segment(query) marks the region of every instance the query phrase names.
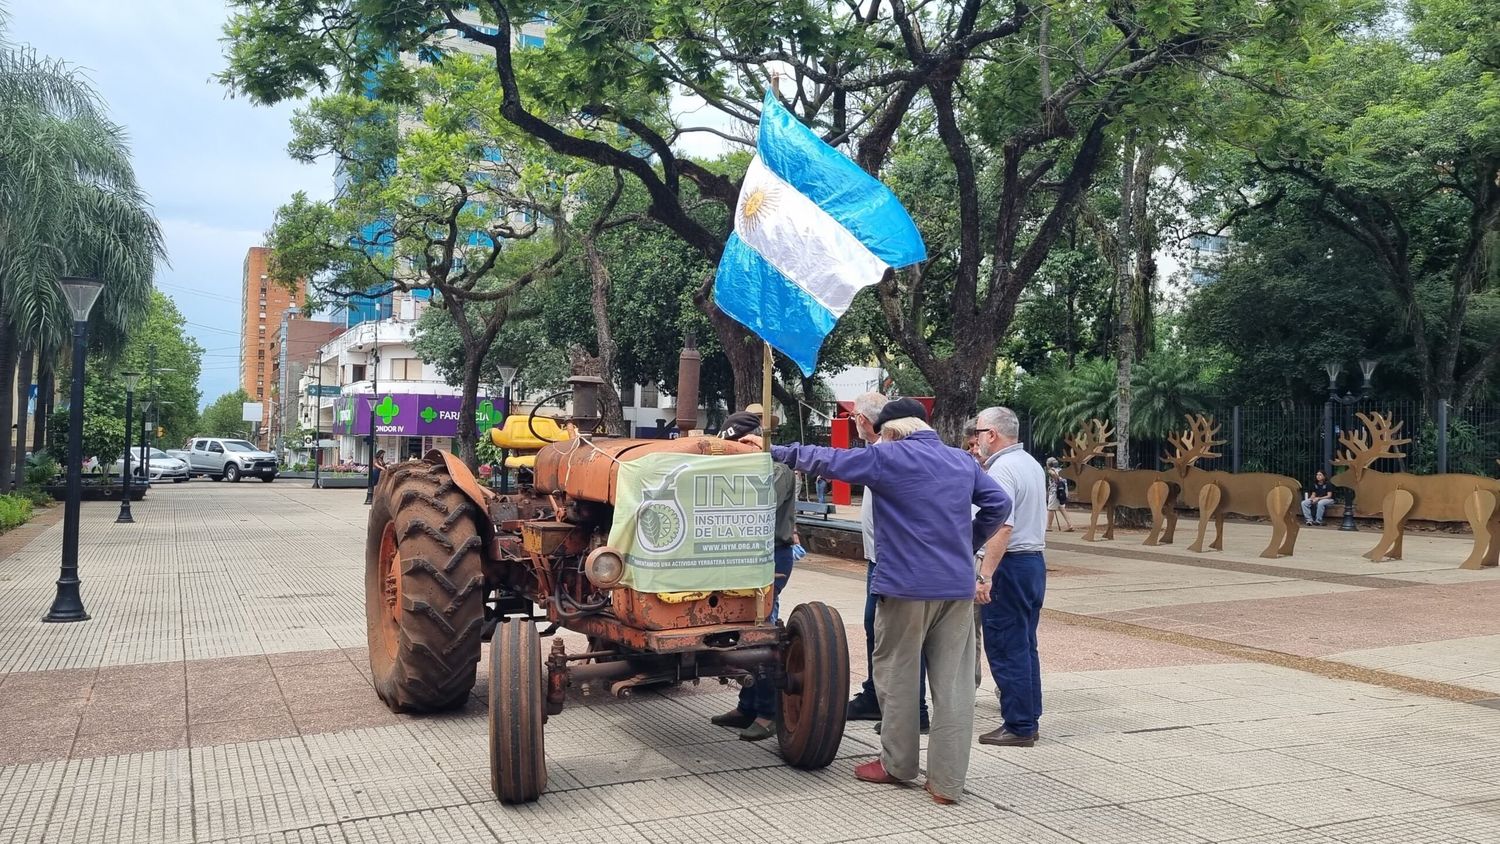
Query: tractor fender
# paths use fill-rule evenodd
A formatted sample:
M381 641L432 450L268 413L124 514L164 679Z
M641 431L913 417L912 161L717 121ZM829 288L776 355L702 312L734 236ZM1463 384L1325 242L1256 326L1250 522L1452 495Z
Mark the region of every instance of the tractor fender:
M455 455L434 448L428 452L424 459L429 463L445 465L448 473L457 488L476 505L480 514L488 513L488 500L486 492L463 461ZM493 532L484 528L492 528L487 518L480 518L481 528L485 533Z

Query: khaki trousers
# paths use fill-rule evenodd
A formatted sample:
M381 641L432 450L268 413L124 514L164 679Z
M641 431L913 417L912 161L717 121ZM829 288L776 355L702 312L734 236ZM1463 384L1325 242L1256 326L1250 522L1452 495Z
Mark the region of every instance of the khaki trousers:
M876 689L882 713L882 761L887 772L903 780L914 779L919 772L920 731L917 697L909 693L917 686L922 656L926 656L931 719L928 759L928 783L937 794L957 800L963 792L973 739L974 693L971 670L976 662L973 600L925 601L880 597L876 608L873 662Z

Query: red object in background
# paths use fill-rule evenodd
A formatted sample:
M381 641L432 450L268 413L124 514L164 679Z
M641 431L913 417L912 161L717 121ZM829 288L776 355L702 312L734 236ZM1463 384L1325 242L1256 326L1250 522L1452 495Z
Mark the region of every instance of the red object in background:
M858 432L851 415L855 412L853 402L840 400L837 404L838 416L832 420L830 432L830 444L837 448L850 448ZM844 482L834 480L831 485L832 502L836 505L849 506L852 502L852 493L850 485ZM922 404L930 419L934 406L934 397L911 397Z
M849 416L845 415L832 420L830 431L830 444L836 448L850 448L855 430L854 420ZM847 483L842 481L834 480L831 485L832 502L836 505L850 505L852 501L851 486Z

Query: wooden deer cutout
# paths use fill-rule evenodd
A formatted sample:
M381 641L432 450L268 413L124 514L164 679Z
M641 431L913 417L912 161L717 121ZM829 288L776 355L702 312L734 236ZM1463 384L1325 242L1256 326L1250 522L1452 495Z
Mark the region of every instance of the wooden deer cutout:
M1223 551L1224 518L1228 514L1267 517L1272 527L1271 541L1259 555L1265 559L1292 555L1300 528L1295 512L1302 487L1295 479L1271 473L1235 473L1198 469L1195 464L1202 459L1221 456L1213 448L1224 443L1216 437L1220 429L1211 416L1199 414L1186 416L1188 429L1168 439L1175 450L1164 457L1171 467L1166 474L1174 478L1180 484L1184 501L1191 506L1195 501L1199 511L1197 539L1188 549L1202 552L1209 521L1215 524L1215 538L1208 548Z
M1465 474L1415 475L1407 472L1387 473L1371 469L1376 460L1405 456L1396 448L1412 440L1399 436L1404 423L1392 423L1391 414L1358 412L1357 416L1366 430L1339 436L1343 448L1334 463L1349 470L1334 477L1333 484L1355 490L1355 514L1365 516L1382 515L1383 533L1377 545L1363 555L1374 561L1401 558L1405 522L1412 518L1442 522L1468 522L1474 535L1473 547L1459 568L1472 570L1496 565L1500 554L1500 480Z
M1172 543L1178 518L1172 503L1176 495L1175 486L1155 471L1097 468L1090 465L1091 460L1107 456L1107 450L1116 446L1108 422L1092 418L1077 435L1064 438L1069 449L1063 458L1063 474L1075 482L1081 494L1087 489L1091 506L1089 525L1083 537L1086 542L1114 538L1115 507L1150 508L1152 515L1151 528L1143 544L1149 546ZM1101 513L1106 520L1102 534L1097 531Z

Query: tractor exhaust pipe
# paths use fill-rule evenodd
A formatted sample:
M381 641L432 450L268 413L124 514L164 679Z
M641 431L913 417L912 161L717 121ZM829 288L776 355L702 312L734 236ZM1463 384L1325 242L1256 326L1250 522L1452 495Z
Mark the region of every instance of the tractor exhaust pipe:
M701 356L696 346L696 336L690 332L684 336L684 346L679 359L679 368L677 390L677 415L676 424L681 435L685 436L698 427L698 403Z

